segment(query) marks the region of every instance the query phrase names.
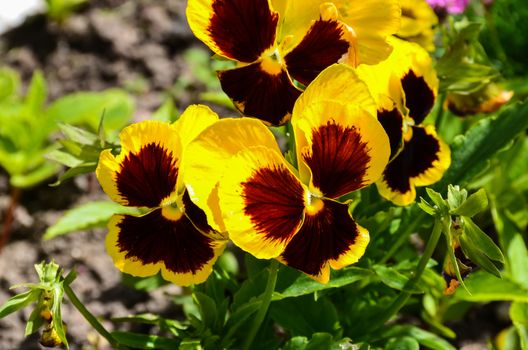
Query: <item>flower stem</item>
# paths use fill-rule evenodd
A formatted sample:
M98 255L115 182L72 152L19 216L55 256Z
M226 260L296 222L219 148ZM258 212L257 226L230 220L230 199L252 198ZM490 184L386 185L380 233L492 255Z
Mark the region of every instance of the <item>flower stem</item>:
M443 118L445 113L444 106L446 100L447 94L446 92L440 92L439 97L438 108L435 117L435 128L438 133L440 133L439 129L442 127L441 123L442 125Z
M248 334L245 340L242 350L249 350L258 331L267 313L269 306L271 302L273 292L276 284L278 272L278 268L279 264L277 260L273 260L269 266L269 274L266 287L264 293L260 296L262 304L260 308L254 319Z
M376 325L375 329L382 326L403 307L411 295L409 291L414 289L415 286L420 279L437 245L442 232L442 223L441 219L436 219L431 235L427 243L423 254L420 260L413 276L406 284L403 291L401 293L383 313L376 321Z
M83 304L78 298L74 292L68 284L64 284L63 288L70 301L77 309L94 329L109 342L113 349L121 349L123 350L127 348L121 345L120 345L118 341L111 335L97 319Z

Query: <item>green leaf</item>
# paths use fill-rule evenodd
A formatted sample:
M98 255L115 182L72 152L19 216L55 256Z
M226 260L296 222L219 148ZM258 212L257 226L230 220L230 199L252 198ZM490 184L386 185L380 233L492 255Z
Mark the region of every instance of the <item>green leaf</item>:
M280 300L286 298L295 297L303 295L311 294L317 291L340 287L365 279L365 278L374 276L374 274L371 270L355 267L350 267L338 271L334 271L330 280L327 284L322 284L310 278L303 274L298 277L292 284L273 294L273 300Z
M45 163L33 170L25 174L12 174L10 181L11 185L15 187L22 188L28 188L36 185L48 179L57 173L59 169L59 165L54 163Z
M528 289L528 252L523 238L518 232L513 238L508 248L508 257L510 261L511 267L511 273L512 277L515 281L523 286Z
M388 338L408 336L414 339L419 343L425 347L434 350L456 350L450 343L436 335L430 332L426 331L414 326L406 325L397 325L392 327L391 327L381 335L384 338Z
M69 153L59 150L54 150L52 151L46 155L46 158L54 161L71 168L81 165L84 162L75 156Z
M178 349L180 345L180 340L163 337L159 336L151 335L141 334L130 332L115 331L111 333L114 338L121 344L129 347L137 349L158 350L169 350Z
M329 350L337 350L344 349L353 348L348 339L344 339L340 341L334 341L332 335L327 333L314 333L309 341L307 337L301 336L292 337L281 350L318 350L322 349Z
M36 115L43 109L47 94L47 88L46 83L42 74L40 71L35 71L32 77L25 100L25 106L29 109L29 113L32 113L33 118L37 118L40 116Z
M467 198L467 191L464 189L460 189L460 187L458 186L449 185L448 188L447 197L447 201L450 208L458 208Z
M460 245L463 252L471 261L481 268L499 278L501 278L501 274L499 268L477 247L476 243L471 240L467 235L464 234L460 236Z
M2 101L17 94L19 90L20 86L20 77L16 71L6 67L2 67L0 70L0 101Z
M38 301L41 290L34 289L29 291L16 295L8 299L0 308L0 319L18 310L23 308L32 303Z
M270 309L270 315L276 323L293 335L300 335L309 336L316 332L326 332L335 335L341 328L338 320L337 311L332 303L326 298L322 298L315 301L313 295L307 295L302 297L286 299L272 303Z
M215 302L212 298L205 294L200 292L193 292L193 299L198 307L203 325L207 328L211 329L215 329L217 325L218 319L218 314L217 307Z
M62 133L69 139L79 144L86 145L93 145L98 143L99 136L94 133L78 127L71 125L63 123L58 123L59 127Z
M520 285L506 278L498 278L490 274L483 271L477 271L470 274L465 280L466 285L469 292L459 287L453 296L453 300L463 300L475 302L506 301L513 301L528 302L528 290L524 288Z
M72 232L84 230L96 227L104 227L113 214L137 214L137 209L125 207L116 203L108 201L96 201L94 202L90 202L69 210L53 225L47 229L44 235L43 239L49 239Z
M150 120L157 120L165 122L172 122L176 121L179 115L176 108L173 99L169 97L163 103L155 112L151 115Z
M80 92L68 95L56 100L46 111L47 115L54 120L60 122L79 125L83 124L90 127L92 131L97 132L101 116L104 114L104 122L106 130L116 132L128 124L133 114L134 108L134 103L131 97L124 91L117 89L110 89L100 92Z
M455 209L450 211L451 214L462 216L471 217L484 210L488 205L488 201L485 189L481 189L476 192L468 197L462 204Z
M420 346L418 341L415 339L411 337L407 336L402 336L404 337L395 338L391 338L385 345L385 350L419 350Z
M425 293L417 284L413 289L410 289L406 286L409 280L409 278L398 271L395 268L382 265L374 265L373 268L383 283L392 288L398 290L416 294Z
M63 182L69 179L82 174L85 174L94 172L97 166L97 163L84 163L82 164L69 169L62 174L55 183L49 185L52 186L57 186L61 184Z
M451 165L444 175L441 181L434 186L435 189L440 190L446 188L448 184L457 184L462 185L468 182L475 175L484 169L492 156L507 145L518 134L524 131L528 126L528 102L516 104L507 108L498 116L484 119L476 124L463 136L457 137L451 147L452 160Z
M494 243L492 239L477 226L471 219L467 217L463 217L464 227L464 232L471 240L476 246L480 250L488 257L493 260L504 263L504 257L498 246Z
M436 211L434 207L430 204L422 197L420 197L420 201L418 204L419 207L426 213L432 216L434 216L436 215Z
M528 350L528 303L514 302L510 308L510 317L518 333L521 345L521 350Z

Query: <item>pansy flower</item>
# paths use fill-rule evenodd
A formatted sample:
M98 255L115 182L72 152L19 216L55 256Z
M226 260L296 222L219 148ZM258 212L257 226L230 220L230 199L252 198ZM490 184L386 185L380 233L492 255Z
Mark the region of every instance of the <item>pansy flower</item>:
M265 259L274 258L305 273L319 282L328 283L331 268L339 269L355 262L362 256L369 241L368 231L353 220L347 204L339 203L338 198L375 182L380 176L388 160L390 150L387 136L380 124L371 113L375 106L366 86L359 80L351 68L341 65L335 65L322 72L298 100L293 110L292 123L294 128L299 171L285 160L271 132L260 121L249 118L221 120L205 130L189 146L185 164L185 181L192 200L205 211L209 218L218 228L226 230L234 244L258 258ZM364 104L368 110L360 108Z
M258 0L189 0L186 13L189 24L194 34L218 55L237 62L237 68L218 72L222 89L233 100L235 105L244 115L258 118L269 124L280 125L289 120L295 101L301 93L301 87L306 86L325 68L336 62L355 64L376 62L386 57L391 50L385 41L386 37L396 32L399 25L399 7L396 0L377 0L366 2L335 2L294 0L284 1Z
M438 80L432 65L432 61L428 53L418 45L394 38L390 41L394 48L392 53L386 61L374 66L360 66L357 70L358 74L367 84L378 106L377 111L377 116L389 136L391 147L391 160L377 186L380 194L398 205L407 205L413 202L416 196L416 186L427 186L439 181L449 166L451 161L449 148L438 136L433 125L421 125L433 107L438 89Z
M417 43L428 51L433 51L435 47L434 43L435 27L438 23L438 19L433 10L425 0L401 0L400 4L402 13L401 16L401 26L396 35L398 37L405 40Z
M179 285L188 285L203 282L212 271L212 266L225 247L226 239L213 230L208 224L205 214L190 199L182 179L181 164L184 150L192 139L208 126L217 121L217 115L206 106L190 106L174 124L155 121L144 121L127 127L120 132L121 150L118 155L112 154L111 150L103 150L95 173L103 189L112 200L125 206L142 208L146 213L140 216L128 215L114 215L109 222L109 232L106 238L106 248L118 269L131 275L144 277L154 275L161 271L162 278Z

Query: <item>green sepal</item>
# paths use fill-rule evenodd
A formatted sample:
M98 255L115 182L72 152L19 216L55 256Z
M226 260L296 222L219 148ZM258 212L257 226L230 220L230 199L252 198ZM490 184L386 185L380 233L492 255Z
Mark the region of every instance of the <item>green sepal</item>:
M452 208L456 208L450 211L450 214L468 217L472 217L487 208L488 204L488 200L485 189L481 189L476 192L472 194L460 205Z
M498 262L504 263L504 256L499 248L488 235L487 235L468 217L463 217L464 232L471 240L476 246L480 250L489 258Z
M0 319L8 315L25 307L34 302L38 301L41 291L36 289L32 289L32 290L22 293L16 295L8 299L0 308Z

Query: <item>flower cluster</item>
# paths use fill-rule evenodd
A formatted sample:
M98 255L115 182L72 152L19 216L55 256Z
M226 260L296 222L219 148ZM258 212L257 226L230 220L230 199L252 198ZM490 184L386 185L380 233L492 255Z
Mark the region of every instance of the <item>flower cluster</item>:
M121 149L117 156L109 150L102 152L96 174L105 192L116 202L141 209L142 215L114 215L110 222L106 244L116 266L122 271L138 276L148 276L161 272L162 277L177 284L188 285L205 281L229 240L242 249L261 259L274 259L299 270L321 283L329 282L331 268L339 269L356 262L363 256L369 241L368 230L354 221L344 196L376 182L381 196L398 205L407 205L415 201L417 186L426 186L438 181L450 164L449 148L437 135L433 126L422 124L434 105L438 89L438 81L429 55L431 32L437 20L430 8L414 7L409 0L401 9L396 0L377 0L366 2L295 0L286 2L267 0L188 0L187 15L192 31L218 55L236 62L238 67L218 73L222 88L245 117L221 119L206 106L190 106L174 124L146 121L126 127L120 135ZM268 126L286 124L293 130L290 156L285 158ZM423 31L418 30L408 21L421 19ZM426 47L396 38L394 34L401 38L413 39Z

